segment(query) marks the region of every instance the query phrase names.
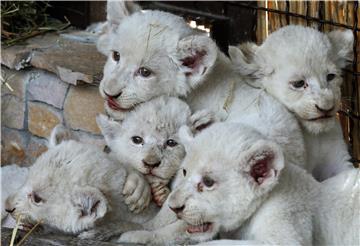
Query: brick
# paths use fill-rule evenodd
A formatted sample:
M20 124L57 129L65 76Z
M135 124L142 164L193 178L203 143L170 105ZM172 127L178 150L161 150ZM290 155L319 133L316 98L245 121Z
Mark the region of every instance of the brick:
M45 102L57 108L62 109L68 87L69 85L60 80L57 76L48 72L38 70L34 70L36 71L31 72L29 81L28 90L28 99L33 100Z
M103 101L98 91L98 88L93 86L76 86L78 87L71 86L64 105L64 116L67 126L75 130L81 130L98 134L101 133L96 123L96 114L104 112Z
M12 70L2 67L1 70L1 75L3 79L13 90L9 89L6 85L2 85L1 95L7 95L9 94L17 97L21 99L25 99L26 86L27 80L28 82L28 76L29 78L28 72Z
M91 40L91 34L86 32L71 31L61 35L50 33L43 35L39 35L33 38L28 39L25 45L17 45L9 47L1 47L1 63L10 68L14 68L19 70L25 67L30 66L52 72L56 74L65 82L72 84L76 84L80 81L88 83L96 83L101 80L103 67L106 61L106 57L97 51L95 42Z
M25 104L24 101L14 96L10 95L5 95L1 97L2 108L1 113L1 121L2 125L3 125L10 128L19 129L23 129L24 127L25 108Z
M28 105L28 123L29 131L33 134L40 137L48 137L50 134L53 128L58 124L62 122L62 118L60 114L53 108L47 105L40 103L33 102L29 102Z
M8 129L2 127L1 132L2 135L1 140L1 165L14 164L23 165L25 164L26 154L26 137L24 133L20 131L16 130Z
M47 146L47 140L36 138L38 137L31 136L27 146L26 153L26 162L31 164L35 162L38 157L48 149Z

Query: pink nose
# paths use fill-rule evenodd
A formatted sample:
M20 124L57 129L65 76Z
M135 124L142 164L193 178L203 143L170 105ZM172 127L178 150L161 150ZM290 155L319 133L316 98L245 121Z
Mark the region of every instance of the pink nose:
M109 98L115 98L115 99L121 96L122 92L121 90L118 94L116 94L112 95L108 93L104 90L104 94Z

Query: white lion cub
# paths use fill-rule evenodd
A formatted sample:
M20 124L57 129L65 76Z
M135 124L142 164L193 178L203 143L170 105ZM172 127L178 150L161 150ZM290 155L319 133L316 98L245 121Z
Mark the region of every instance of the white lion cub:
M256 85L263 88L287 107L298 119L304 130L305 144L308 156L307 168L311 173L318 166L315 176L320 181L352 167L347 147L344 142L340 125L336 118L336 113L339 109L341 94L340 86L343 80L341 76L341 69L352 59L353 35L351 31L334 31L324 34L312 28L297 26L286 26L271 34L260 47L249 43L239 47L243 50L231 46L229 52L233 62L237 66L240 73L249 75L253 78Z
M212 119L211 114L204 111L198 112L192 115L189 106L183 101L177 98L163 96L151 100L140 105L130 112L122 122L116 122L103 115L97 116L97 122L113 155L124 164L137 170L146 177L151 187L153 199L158 206L162 206L167 197L170 192L169 183L178 170L185 155L185 151L183 145L179 143L178 136L178 131L181 125L189 124L193 131L197 131L210 124ZM147 197L145 193L142 199L146 202Z
M168 201L169 206L176 214L179 220L169 225L152 232L143 231L127 232L122 235L119 241L126 242L161 244L166 243L184 243L210 240L220 232L222 238L245 240L238 243L253 244L260 243L282 245L312 245L312 219L315 202L314 195L318 189L318 183L303 169L291 163L286 163L280 146L246 125L229 123L217 123L207 129L194 138L185 127L181 129L180 137L185 146L187 153L182 166L183 179L170 195Z
M64 141L59 144L58 136L62 135L64 128L58 126L53 131L50 143L58 145L50 145L49 150L42 154L30 168L26 182L18 191L6 200L6 211L15 218L20 216L24 227L40 221L44 226L60 231L76 235L80 233L81 238L94 237L98 239L106 240L127 230L141 228L137 223L142 223L153 217L157 211L155 203L139 215L132 214L124 202L124 198L121 192L127 174L125 168L121 167L115 162L108 159L105 153L93 146L72 140Z
M232 122L241 122L254 127L266 136L283 146L286 158L300 165L304 165L305 149L299 125L294 116L289 113L286 108L269 95L248 85L235 71L230 61L218 48L213 40L205 34L190 28L182 18L169 13L149 10L142 12L129 2L117 1L109 1L107 8L107 30L99 39L97 46L108 57L104 70L104 76L100 84L100 93L104 97L106 110L114 119L121 119L138 105L160 95L168 95L185 98L193 112L205 109L213 112L220 119Z

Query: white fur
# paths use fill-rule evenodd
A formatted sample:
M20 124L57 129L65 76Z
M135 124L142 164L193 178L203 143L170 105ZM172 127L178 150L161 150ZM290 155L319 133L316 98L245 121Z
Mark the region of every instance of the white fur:
M210 38L191 29L180 17L160 11L133 12L128 10L124 11L124 5L115 5L108 2L108 19L115 19L119 22L111 22L112 30L105 33L99 40L98 48L109 57L104 68L104 77L100 85L100 92L106 100L105 105L106 111L116 119L121 119L137 105L160 95L171 95L185 98L192 111L205 109L214 112L220 119L226 110L227 121L238 122L253 126L269 138L274 140L284 148L286 158L299 165L303 165L305 156L302 136L298 124L295 119L282 105L262 91L254 88L245 83L235 72L230 61L217 47L214 41ZM142 66L153 72L147 77L141 76L138 71ZM111 103L105 93L114 96L113 100L119 107L117 111L110 108ZM113 59L113 51L119 52L120 56L119 62ZM127 13L127 15L119 17L118 13Z
M124 121L120 122L113 121L103 116L98 116L97 121L107 143L116 159L135 169L144 175L148 180L152 188L155 200L161 206L169 193L168 184L177 171L185 154L184 147L179 142L177 134L179 127L188 123L191 113L188 105L184 102L177 98L160 97L149 101L140 105L128 115ZM143 141L139 144L134 143L133 138L138 136ZM166 145L168 140L172 140L175 144L175 146ZM158 166L150 168L153 164Z
M183 145L179 143L178 131L181 125L189 125L195 133L199 127L206 126L216 120L209 111L199 111L192 115L189 106L183 101L177 98L162 96L141 104L128 114L126 118L121 122L117 122L109 119L105 116L101 115L97 117L97 121L107 143L116 159L145 175L151 186L154 201L161 206L170 192L168 184L179 168L182 160L186 154ZM142 139L142 143L138 144L133 142L133 137L138 137ZM166 143L171 139L175 146L170 146ZM158 167L150 168L149 165L158 163ZM147 198L140 198L145 202Z
M353 169L351 170L345 171L321 183L321 188L320 193L317 198L318 202L315 219L315 226L314 231L315 245L360 245L360 212L359 208L360 202L360 169Z
M222 238L246 240L241 244L252 243L287 245L312 245L312 219L315 202L314 196L318 188L318 183L302 169L286 161L279 145L269 140L248 126L239 124L218 123L201 133L190 142L188 142L187 153L182 167L186 172L177 188L169 195L168 205L175 208L185 206L182 212L178 214L180 220L153 232L139 231L123 233L119 241L124 242L166 244L202 241L210 240L219 232ZM269 168L267 176L258 184L251 175L254 165L266 159ZM201 233L189 233L189 228L193 225L200 225L208 222L212 223L209 231ZM215 181L213 186L207 187L204 182L204 177L209 177ZM228 139L232 140L230 145Z
M16 209L10 214L14 217L21 215L22 224L35 223L40 221L45 225L63 232L74 234L78 234L86 230L94 229L80 236L84 237L97 235L104 237L103 233L94 233L104 227L117 225L112 230L106 229L107 233L111 232L118 235L122 232L131 229L140 228L140 226L134 226L133 223L141 223L150 219L156 213L156 207L152 206L137 216L131 213L124 202L124 198L121 192L127 175L126 170L117 163L109 159L106 154L94 146L81 143L70 139L52 147L40 156L30 168L25 184L14 194L7 199L6 204L7 209ZM55 128L55 132L61 128Z
M28 174L29 168L27 167L21 167L15 164L11 165L1 167L1 227L8 227L12 228L15 224L15 222L8 214L5 210L5 202L8 197L14 193L24 184Z
M307 169L312 173L316 166L322 165L316 177L321 180L332 176L344 170L351 168L350 157L343 139L339 123L335 117L340 105L341 93L340 86L342 82L341 70L352 57L353 36L351 31L335 31L325 34L311 28L299 26L288 26L280 29L269 36L261 46L249 43L240 46L241 50L232 46L229 51L233 62L241 74L251 76L254 86L260 86L286 106L298 119L304 129L306 149L309 157ZM328 114L330 118L316 119L325 114L316 108L326 109L332 109ZM293 87L291 82L304 80L306 84L302 87L298 88ZM327 82L327 74L333 74L334 78Z

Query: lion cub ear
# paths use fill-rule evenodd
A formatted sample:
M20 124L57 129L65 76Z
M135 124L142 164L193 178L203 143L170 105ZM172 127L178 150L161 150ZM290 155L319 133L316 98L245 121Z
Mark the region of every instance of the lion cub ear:
M335 30L328 33L327 34L332 46L331 54L335 62L340 68L344 68L348 63L352 61L353 57L353 47L354 37L352 31L350 30L343 31L339 30Z
M272 142L263 140L259 140L247 151L243 160L240 164L240 168L245 175L249 177L250 182L256 187L266 190L273 187L277 182L281 171L284 167L284 157L281 148L276 144Z
M107 4L107 20L111 27L112 28L116 28L120 24L123 19L133 14L133 13L141 11L141 7L133 2L134 1L108 1Z
M186 77L188 84L191 88L195 88L206 78L207 74L211 71L215 64L216 58L217 60L218 50L217 46L212 39L204 35L192 35L181 39L178 43L176 58L175 58L179 64L182 72Z
M133 2L131 1L123 1L117 0L119 1L107 1L107 21L103 33L99 38L97 42L97 47L99 51L105 55L107 55L110 50L111 38L114 33L123 19L133 14L133 13L141 11L141 7Z
M96 118L97 125L98 125L104 137L107 144L111 144L110 143L116 136L121 130L121 123L118 122L114 120L109 117L102 114L98 114Z
M252 43L246 43L237 47L235 46L229 46L228 52L231 60L237 71L242 75L250 76L253 77L255 76L257 71L260 69L259 65L255 63L255 54L258 47L256 44Z
M77 211L78 219L86 223L92 223L99 219L103 217L107 211L108 204L107 200L100 190L96 188L88 186L81 187L77 186L79 187L75 187L71 195L71 202L74 207Z
M64 141L71 140L69 139L77 140L77 139L71 132L71 131L61 124L59 124L55 127L54 127L49 138L48 146L49 148L54 147Z

